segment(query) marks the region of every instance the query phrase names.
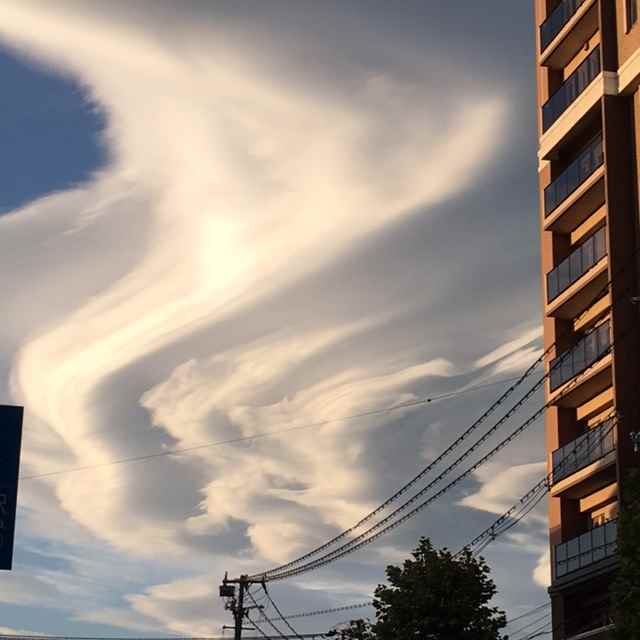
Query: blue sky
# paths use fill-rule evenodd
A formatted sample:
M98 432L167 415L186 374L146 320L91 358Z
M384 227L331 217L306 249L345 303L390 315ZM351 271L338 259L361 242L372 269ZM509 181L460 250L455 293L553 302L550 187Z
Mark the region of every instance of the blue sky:
M3 152L0 162L0 171L4 177L0 205L0 212L7 212L51 191L66 189L85 180L106 161L105 147L100 144L100 133L104 125L104 120L98 108L86 99L86 94L74 77L62 77L35 65L5 49L0 52L0 72L5 86L1 110L3 126L0 132L0 142Z
M0 401L26 406L22 475L56 474L21 482L15 570L0 582L0 612L5 629L58 634L215 634L228 619L217 597L217 584L226 570L256 572L301 554L359 519L448 445L500 393L500 384L414 409L350 421L346 416L434 394L511 379L541 352L533 32L530 3L405 2L400 12L385 2L73 2L14 1L0 6L0 64L4 79L0 251L7 258L0 277L6 301L0 345ZM273 594L287 612L335 606L364 600L383 576L384 564L402 559L422 534L454 549L477 534L545 472L541 423L434 507L364 552L295 581L274 585ZM498 603L513 616L545 600L546 537L544 504L520 529L486 552L499 589ZM318 428L134 464L109 465L111 461L329 420ZM538 396L505 427L514 428L542 403ZM301 631L339 622L337 618L300 622Z

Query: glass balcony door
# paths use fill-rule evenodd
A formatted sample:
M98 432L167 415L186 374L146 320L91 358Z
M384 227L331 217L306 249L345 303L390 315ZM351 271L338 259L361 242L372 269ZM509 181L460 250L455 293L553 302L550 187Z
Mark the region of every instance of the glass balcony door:
M550 387L553 391L572 379L609 352L611 346L610 331L610 322L606 321L595 329L576 344L575 347L550 362Z
M587 87L599 74L601 70L600 49L598 45L589 55L565 81L562 85L549 99L542 107L543 130L546 131L582 93Z
M552 271L547 274L547 301L551 302L589 271L606 255L606 231L603 227L590 237L578 247Z
M578 156L544 191L544 200L545 216L549 215L563 202L604 163L604 157L602 139L602 133L595 137Z
M615 428L613 420L608 420L593 428L566 445L554 451L552 455L553 473L553 483L556 483L579 470L600 459L615 450L616 443L615 434Z
M541 51L544 51L547 47L577 11L585 0L562 0L553 10L540 27L540 33Z

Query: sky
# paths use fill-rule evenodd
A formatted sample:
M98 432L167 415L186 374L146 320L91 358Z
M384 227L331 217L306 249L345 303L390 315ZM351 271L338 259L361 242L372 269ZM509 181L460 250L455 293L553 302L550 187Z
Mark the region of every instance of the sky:
M78 635L213 635L232 622L216 593L223 574L256 573L294 558L353 524L433 459L540 354L541 334L533 17L530 2L386 0L73 1L4 0L0 5L0 68L4 88L0 104L0 241L3 330L0 334L0 402L26 406L14 568L0 579L0 631ZM540 421L494 459L420 515L365 550L317 571L273 585L271 593L286 613L367 601L390 563L401 562L422 535L455 550L487 526L545 473L543 427ZM545 601L549 573L544 504L519 527L484 552L499 590L496 602L513 617ZM354 418L347 416L461 390L468 391L419 406ZM300 620L299 631L326 630L345 615ZM240 438L240 442L129 462L122 460ZM543 404L538 394L502 430L505 435Z

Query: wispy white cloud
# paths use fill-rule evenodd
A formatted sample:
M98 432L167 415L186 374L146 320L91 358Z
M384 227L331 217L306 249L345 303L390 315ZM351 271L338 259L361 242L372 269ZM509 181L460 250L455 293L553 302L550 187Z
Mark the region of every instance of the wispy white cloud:
M375 316L340 322L309 316L306 327L294 326L283 317L279 332L263 329L249 341L228 336L176 357L159 372L140 364L200 331L213 330L240 310L250 314L264 301L347 254L372 234L462 194L484 176L501 151L497 141L508 111L504 96L494 90L465 96L465 67L434 76L431 70L387 68L356 74L348 87L331 87L294 75L244 40L241 45L214 23L198 24L186 17L171 27L153 15L137 21L124 2L119 15L106 15L96 4L5 1L0 8L0 39L27 56L77 78L108 119L103 138L110 162L85 185L41 199L0 220L0 253L22 252L0 275L0 283L15 292L0 344L11 363L13 397L27 408L24 467L29 474L106 462L130 453L134 444L158 450L332 420L315 428L232 448L203 450L196 455L173 458L162 467L105 467L89 475L67 474L23 486L25 532L90 550L97 540L127 561L158 562L197 577L152 579L143 574L129 577L120 607L87 602L75 618L146 631L163 627L179 633L212 633L204 601L212 601L213 575L202 576L198 566L207 561L211 571L281 561L356 520L374 504L372 489L377 473L365 457L372 437L389 426L384 415L351 422L345 416L415 398L415 386L427 379L443 380L460 372L444 355L382 353L366 361L350 362L345 346L395 318L396 309L379 308ZM56 589L44 573L36 579L16 578L0 589L0 599L57 602L72 594L73 581L60 576ZM530 331L474 363L510 371L535 352L530 345L540 334ZM117 381L128 387L137 366L144 370L119 424L110 424L119 397L105 403L100 391ZM74 571L109 581L105 567L65 556ZM474 503L497 506L503 500L498 487L488 488ZM454 72L461 85L442 92L444 76Z
M481 485L479 490L461 500L461 505L497 514L503 513L535 484L546 472L546 462L540 462L513 466L506 466L501 463L490 463L477 470L474 475Z
M523 364L530 363L538 356L540 355L541 351L535 347L531 346L531 343L540 341L542 334L542 327L539 323L533 327L522 329L517 336L509 340L481 358L475 363L477 367L485 367L494 364L499 371L516 370L522 367Z

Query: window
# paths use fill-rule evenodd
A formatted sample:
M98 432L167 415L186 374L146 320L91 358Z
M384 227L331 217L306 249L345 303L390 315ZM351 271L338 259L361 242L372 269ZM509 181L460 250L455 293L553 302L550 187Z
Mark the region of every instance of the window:
M626 21L627 31L630 31L636 23L638 19L638 0L626 0Z
M618 515L618 507L617 500L603 507L592 511L590 515L589 529L594 529L604 525L609 522L616 519Z

